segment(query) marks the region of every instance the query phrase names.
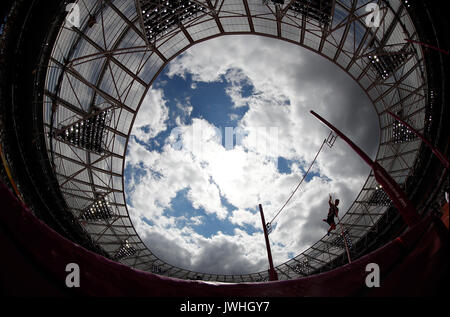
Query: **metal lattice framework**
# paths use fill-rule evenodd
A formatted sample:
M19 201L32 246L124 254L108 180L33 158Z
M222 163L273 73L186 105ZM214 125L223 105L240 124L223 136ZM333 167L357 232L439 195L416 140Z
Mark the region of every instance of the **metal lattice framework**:
M80 26L76 27L67 22L60 28L48 63L45 87L43 92L44 124L48 152L63 195L70 210L83 224L86 231L112 258L138 269L179 278L229 282L261 281L269 279L267 271L238 275L205 274L176 267L157 258L138 236L128 214L125 197L123 175L127 143L135 117L148 90L165 65L182 52L197 43L223 35L251 34L280 39L313 51L336 64L356 81L371 100L379 117L380 142L376 159L400 185L412 174L421 142L412 138L404 142L393 142L393 119L385 111L402 112L403 119L413 122L417 130L424 131L428 117L425 110L432 93L428 89L422 50L403 39L419 40L405 4L399 0L377 1L381 18L379 27L366 27L365 20L370 13L364 9L369 1L353 0L289 0L283 1L239 0L91 0L79 2ZM374 227L389 207L383 203L369 203L380 188L371 173L356 199L341 220L346 229L346 238L355 245ZM299 255L276 267L279 279L290 279L304 276L330 268L330 263L344 253L338 238L338 232L325 236ZM85 126L107 110L109 116L91 129L101 136L93 141L95 147L86 146L91 135L81 130L81 122ZM97 203L100 197L109 201L107 217L86 217L86 211ZM79 129L78 134L66 133L72 128Z

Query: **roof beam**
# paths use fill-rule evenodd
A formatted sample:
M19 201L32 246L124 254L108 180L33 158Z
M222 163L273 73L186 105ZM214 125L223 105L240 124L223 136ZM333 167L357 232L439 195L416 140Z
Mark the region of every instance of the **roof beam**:
M254 33L255 31L255 30L252 17L251 18L251 13L249 8L248 1L246 0L242 0L243 2L247 17L250 29L250 32Z
M217 25L219 29L220 33L225 33L223 26L214 7L211 2L211 0L206 0L206 2L210 10L211 14L216 22Z

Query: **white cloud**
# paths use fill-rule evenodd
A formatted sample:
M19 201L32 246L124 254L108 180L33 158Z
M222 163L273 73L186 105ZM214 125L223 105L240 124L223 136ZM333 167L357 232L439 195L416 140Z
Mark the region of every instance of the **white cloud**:
M232 212L230 219L231 222L240 226L243 226L247 224L257 228L261 225L261 219L259 213L252 213L252 212L248 210L237 209Z
M378 135L376 116L366 96L340 69L323 59L297 47L265 38L225 37L199 44L169 64L168 71L169 76L186 76L189 72L195 82L192 89L200 82L226 81L227 91L236 108L246 105L250 108L238 123L239 128L250 132L240 145L227 150L216 138L216 128L204 119L194 119L189 127L182 118L176 121L181 134L178 140L172 138L163 148L161 153L148 150L131 138L128 148L127 164L144 172L139 180L133 178L129 197L133 204L130 210L137 230L152 251L164 260L174 265L205 272L218 273L247 273L267 269L264 241L260 230L261 222L257 207L259 203L263 204L267 222L273 217L304 175L297 163L292 164L292 174L279 173L275 161L268 158L260 143L250 142L254 136L265 142L274 138L268 129L255 136L256 127L276 127L278 131L278 150L280 156L301 162L305 171L329 131L308 112L311 108L331 121L371 155L375 154ZM345 211L354 200L370 171L342 140L338 140L333 148L324 147L313 170L328 178L315 177L302 185L290 203L277 219L277 229L270 235L275 264L280 264L288 259L288 253L298 254L324 235L327 228L322 221L328 210L328 194L332 193L342 199L341 212ZM205 224L205 218L194 212L183 229L176 226L176 217L164 212L178 192L187 188L187 197L195 208L203 208L208 214L237 225L233 236L218 232L208 239L195 231L195 226ZM168 114L162 91L152 91L153 100L146 102L157 108L153 110L157 118L152 117L150 110L139 114L133 132L139 139L147 140L164 130ZM156 123L149 134L138 129L151 120ZM243 85L253 85L253 95L243 96ZM238 227L252 226L257 231L251 235ZM186 101L184 105L189 117L195 106ZM228 212L221 198L225 199L236 208ZM141 217L152 220L155 225L150 227L142 222ZM203 138L200 143L196 130L202 132ZM174 147L175 140L181 148Z
M133 126L133 134L139 139L144 142L148 142L152 138L156 136L167 128L166 123L169 117L169 113L164 96L163 89L150 89L145 97L139 110L139 115L137 116ZM148 128L148 132L144 130Z
M200 225L204 223L203 216L192 216L194 217L190 217L190 219L189 219L192 225L196 226Z

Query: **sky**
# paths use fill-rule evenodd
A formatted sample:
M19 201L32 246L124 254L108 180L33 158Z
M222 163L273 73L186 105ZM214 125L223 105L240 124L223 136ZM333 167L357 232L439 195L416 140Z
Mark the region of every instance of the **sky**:
M168 64L149 90L137 115L127 149L125 176L127 204L131 219L142 240L156 256L172 265L204 273L223 274L244 274L267 270L268 263L258 204L262 204L267 223L272 219L300 181L330 131L309 113L314 110L344 132L373 159L378 148L379 128L376 112L362 89L342 70L324 58L303 48L275 39L244 35L220 37L195 45ZM324 147L310 173L292 199L274 222L275 228L269 237L275 266L299 254L325 235L328 227L322 220L328 213L328 194L340 199L341 214L349 208L359 193L369 174L369 167L339 138L332 148Z

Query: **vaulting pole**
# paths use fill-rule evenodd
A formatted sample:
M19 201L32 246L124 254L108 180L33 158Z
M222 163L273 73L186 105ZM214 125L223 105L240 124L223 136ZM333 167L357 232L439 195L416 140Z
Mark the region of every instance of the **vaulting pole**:
M278 280L278 276L274 268L273 264L272 257L268 235L263 211L262 206L263 205L259 204L260 213L262 222L263 229L267 251L269 263L269 279L270 281L274 281Z
M447 170L449 169L449 162L447 158L435 147L421 134L411 126L403 120L393 113L389 111L386 112L389 114L402 124L405 126L418 137L426 144L440 161Z
M392 201L407 225L411 227L419 222L420 218L415 208L411 203L404 192L380 164L371 160L369 156L365 153L340 131L330 123L312 110L310 112L317 118L331 129L349 145L372 169L374 174L375 178Z

